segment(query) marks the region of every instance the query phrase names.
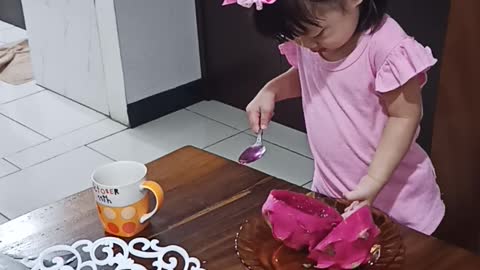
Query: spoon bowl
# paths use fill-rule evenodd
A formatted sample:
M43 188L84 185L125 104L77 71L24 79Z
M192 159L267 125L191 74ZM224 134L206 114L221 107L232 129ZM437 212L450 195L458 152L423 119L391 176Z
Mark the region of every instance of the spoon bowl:
M262 158L266 152L266 148L263 144L262 141L262 137L263 131L260 131L257 135L257 139L255 143L246 149L240 156L238 162L241 164L249 164L254 162Z

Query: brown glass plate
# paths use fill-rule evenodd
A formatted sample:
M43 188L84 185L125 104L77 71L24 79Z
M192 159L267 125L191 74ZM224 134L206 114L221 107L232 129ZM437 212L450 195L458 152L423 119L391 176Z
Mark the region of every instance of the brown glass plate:
M238 256L247 269L254 270L298 270L313 269L313 262L307 259L307 252L291 250L274 239L270 228L261 215L260 215L246 221L241 227L237 235L235 245ZM375 223L380 228L381 232L376 251L376 259L368 265L361 266L359 269L366 270L395 269L400 269L404 260L405 249L396 224L386 215L377 209L372 210ZM335 208L342 214L349 202L342 200L335 200L314 195L318 199Z

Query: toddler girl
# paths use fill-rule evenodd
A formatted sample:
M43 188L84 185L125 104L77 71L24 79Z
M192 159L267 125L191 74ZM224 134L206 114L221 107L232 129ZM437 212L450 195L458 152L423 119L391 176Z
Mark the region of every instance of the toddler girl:
M421 89L427 81L426 71L436 63L429 48L424 47L404 32L397 22L386 14L386 0L225 0L225 4L235 4L255 8L254 21L259 32L284 42L279 48L292 66L289 70L270 81L246 107L251 127L256 132L266 129L274 111L275 102L301 96L310 146L315 162L313 190L331 197L342 197L354 202L349 209L355 209L359 204L368 203L384 211L397 221L426 234L432 234L443 218L445 211L431 161L425 152L415 141L418 135L422 111Z

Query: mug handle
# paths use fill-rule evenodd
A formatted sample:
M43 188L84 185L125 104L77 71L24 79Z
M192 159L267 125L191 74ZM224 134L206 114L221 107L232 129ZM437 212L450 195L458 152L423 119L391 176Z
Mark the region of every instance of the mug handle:
M159 209L163 204L164 198L164 192L160 185L156 182L152 181L144 181L140 186L142 190L146 189L150 191L154 194L156 201L155 207L152 211L148 213L143 215L140 219L140 223L142 224L152 217Z

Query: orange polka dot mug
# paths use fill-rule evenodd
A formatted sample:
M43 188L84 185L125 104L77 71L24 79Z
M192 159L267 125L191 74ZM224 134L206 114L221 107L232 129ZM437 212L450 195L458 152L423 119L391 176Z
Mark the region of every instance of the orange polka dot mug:
M98 214L101 221L106 232L121 237L131 237L142 231L147 225L149 220L159 209L163 205L164 194L160 185L153 181L147 181L146 178L147 169L145 165L137 162L127 161L118 161L103 166L94 171L92 175L93 189L97 205ZM153 211L148 212L150 205L147 190L152 192L155 197L156 201Z

